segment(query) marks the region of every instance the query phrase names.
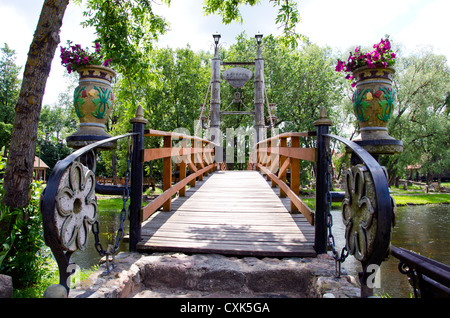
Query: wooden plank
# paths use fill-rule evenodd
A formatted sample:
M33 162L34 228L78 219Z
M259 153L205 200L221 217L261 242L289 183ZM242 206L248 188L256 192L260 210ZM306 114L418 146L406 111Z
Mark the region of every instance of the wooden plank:
M144 161L148 161L155 160L171 156L171 148L169 147L165 148L158 148L148 149L144 149Z
M289 132L280 134L264 140L260 141L261 144L270 140L277 140L282 138L299 137L308 137L315 136L317 135L316 131L309 131L305 132Z
M291 189L275 175L270 173L266 168L261 165L259 165L261 170L266 169L267 174L268 173L269 173L271 178L275 179L279 187L286 193L290 200L291 204L291 209L293 204L303 215L308 221L311 225L314 225L314 214L312 210L300 199L296 193Z
M173 147L165 147L163 148L158 148L144 149L144 161L148 161L160 159L175 156L184 156L192 154L202 154L208 152L212 152L214 149L190 148L192 147L187 148ZM196 162L202 162L198 158Z
M184 179L180 181L164 192L142 209L141 214L141 223L149 217L157 210L170 198L174 195L183 187L194 179L199 175L211 169L216 165L212 164L190 175Z
M170 189L172 182L172 161L171 157L165 157L163 160L163 191L166 191ZM163 210L166 211L170 211L171 209L171 196L170 196L164 201L163 206ZM171 148L172 146L172 137L170 136L165 136L164 139L164 148Z
M279 147L277 148L273 148L272 153L283 155L292 158L310 161L315 163L316 159L316 148L295 148L283 147Z
M282 182L286 183L287 178L286 175L287 168L289 167L290 163L290 159L283 155L280 155L279 158L280 164L281 166L279 170L278 176ZM287 137L286 139L285 137L280 139L280 147L287 147ZM282 190L280 188L280 195L279 193L280 198L284 198L286 197L286 193Z
M300 163L299 159L290 158L290 187L292 192L297 196L299 195L300 179ZM298 148L300 145L299 137L291 137L291 147L294 148ZM290 208L291 213L298 213L299 209L292 199L291 200L291 210Z

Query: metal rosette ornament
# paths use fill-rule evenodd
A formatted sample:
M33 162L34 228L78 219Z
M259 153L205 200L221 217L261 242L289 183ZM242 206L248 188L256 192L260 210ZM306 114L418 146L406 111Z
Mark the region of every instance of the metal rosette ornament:
M97 218L97 198L95 194L95 174L85 166L79 162L73 162L65 171L60 181L57 191L53 221L56 229L58 240L62 249L69 252L73 252L77 250L84 250L87 245L89 235L93 225Z
M342 204L342 217L345 228L346 247L350 255L352 255L363 264L368 262L373 263L380 263L388 255L390 243L391 233L380 237L379 232L379 214L377 210L377 202L376 191L373 180L369 171L365 165L359 164L354 166L346 172L344 176L345 192L345 198ZM390 228L394 225L395 217L395 203L391 197L391 214L388 219L391 223ZM385 253L376 256L374 262L374 251L379 252L376 245L387 245Z

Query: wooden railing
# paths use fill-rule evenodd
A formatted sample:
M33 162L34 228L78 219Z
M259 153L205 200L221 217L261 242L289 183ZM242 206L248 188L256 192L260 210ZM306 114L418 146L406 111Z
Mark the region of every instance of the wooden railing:
M300 180L300 160L306 160L312 162L316 161L316 148L300 148L300 138L306 138L317 135L315 132L293 132L291 133L285 133L263 140L256 144L256 149L250 158L253 159L249 164L249 168L259 170L272 181L272 187L278 186L280 189L280 197L284 198L286 196L290 199L291 203L290 213L302 213L311 225L314 225L314 212L299 198ZM290 171L290 186L287 185L287 174L288 168Z
M141 223L161 207L163 211L170 211L172 198L177 193L181 196L185 196L186 186L188 184L194 188L197 177L201 182L203 175L207 175L215 169L217 165L214 161L214 145L210 141L195 137L171 132L167 132L155 130L146 130L143 137L163 137L164 148L159 148L145 149L143 152L143 162L147 161L163 159L163 177L162 184L164 192L141 209ZM172 176L174 162L179 172L178 181L174 185ZM177 145L174 146L174 141L178 141ZM186 170L189 170L189 175Z

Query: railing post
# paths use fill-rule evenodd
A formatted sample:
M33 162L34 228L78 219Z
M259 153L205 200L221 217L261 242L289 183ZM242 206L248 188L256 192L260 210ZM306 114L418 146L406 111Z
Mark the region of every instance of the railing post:
M315 249L318 254L323 254L327 252L327 215L329 211L328 198L332 198L329 194L328 165L329 138L323 135L329 133L329 128L332 124L331 120L327 119L326 109L323 106L320 111L319 120L315 121L314 124L317 128L317 150L316 173L316 198L315 221Z
M144 131L145 125L148 121L143 116L143 108L139 105L136 112L136 117L129 120L133 126L133 133L138 133L133 136L134 140L133 145L131 175L131 187L130 204L129 247L129 251L135 251L137 243L141 240L141 213L142 203L143 181L143 160L144 138Z
M282 137L280 140L280 148L287 148L287 137ZM279 155L279 167L281 168L285 162L287 158L285 155ZM286 193L280 188L280 198L284 198L286 197ZM279 177L284 183L286 183L286 173L285 173Z
M266 168L268 168L270 171L271 163L271 153L272 141L270 140L269 139L266 143L266 147L267 151L266 153L267 159L265 164ZM266 175L266 180L269 181L271 180L269 174Z
M172 157L170 156L168 157L163 158L163 191L167 191L171 187L172 183ZM164 136L164 148L172 148L172 136ZM165 203L163 205L163 211L167 212L172 210L171 209L171 197L169 197Z
M299 195L300 185L300 159L290 158L290 185L291 189L297 196ZM295 136L291 137L291 148L299 148L300 146L300 141L299 137ZM297 206L291 201L291 208L290 213L293 214L299 213L299 210Z
M180 152L181 150L182 155L180 155L179 172L179 181L183 180L186 176L186 168L187 164L186 163L188 159L188 156L183 154L184 151L187 150L187 139L183 138L183 139L180 144L181 146ZM179 195L180 197L184 197L186 192L186 188L184 185L179 191Z

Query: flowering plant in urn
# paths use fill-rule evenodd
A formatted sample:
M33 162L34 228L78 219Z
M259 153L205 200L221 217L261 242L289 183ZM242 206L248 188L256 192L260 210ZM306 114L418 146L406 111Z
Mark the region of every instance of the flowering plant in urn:
M82 49L80 45L73 45L69 40L67 48L61 47L61 63L69 73L76 71L79 75L79 85L75 89L73 97L73 103L75 111L80 121L78 130L72 135L67 138L68 144L74 148L78 148L95 141L100 140L111 137L105 130L105 123L108 118L112 108L114 100L114 96L111 85L116 74L114 70L108 67L113 59L106 59L100 52L100 44L96 42L94 47L95 51L91 53L86 49Z
M388 35L378 43L373 45L373 51L367 52L363 52L360 47L356 47L354 51L350 52L347 62L338 59L336 67L337 72L346 72L347 74L345 78L352 81L351 86L356 88L353 97L353 106L355 115L358 119L361 135L361 140L377 140L386 139L390 140L395 139L388 135L387 129L387 125L395 105L395 97L396 93L392 86L392 82L395 71L393 67L395 63L396 55L392 48Z
M367 67L372 69L377 68L383 68L392 67L395 63L396 54L393 52L389 38L387 35L386 38L381 40L379 43L373 45L374 50L370 52L362 52L360 46L356 47L354 51L349 53L349 56L347 62L337 59L337 65L335 69L338 73L339 72L343 71L348 73L345 78L352 81L351 86L355 88L356 84L355 78L352 73L357 69L361 67Z
M60 46L61 57L61 63L67 70L69 74L87 65L102 65L108 67L112 60L112 58L106 60L101 53L101 48L100 43L96 42L94 47L94 52L90 53L88 48L84 49L81 48L80 44L72 45L72 41L67 41L67 47Z

